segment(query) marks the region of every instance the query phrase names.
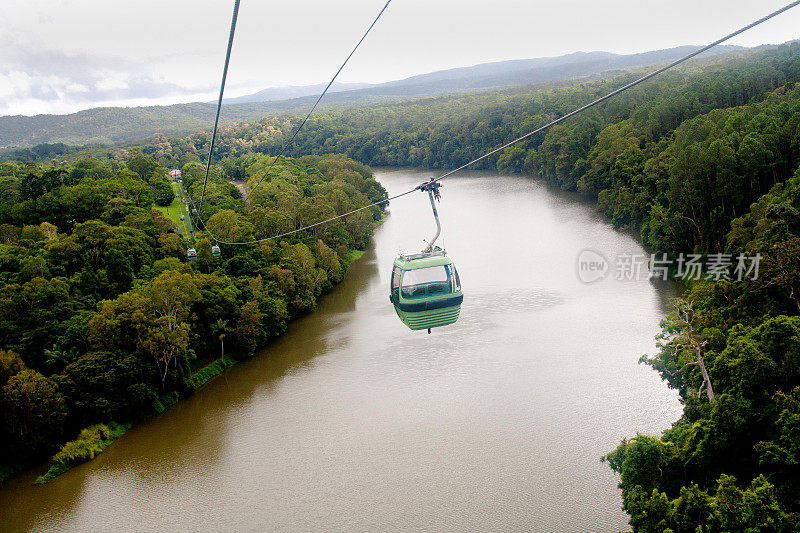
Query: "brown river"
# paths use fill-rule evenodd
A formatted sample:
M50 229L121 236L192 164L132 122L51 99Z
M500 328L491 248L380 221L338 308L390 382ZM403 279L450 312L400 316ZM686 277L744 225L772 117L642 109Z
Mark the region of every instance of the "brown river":
M530 178L474 172L447 179L442 188L443 243L458 266L465 296L460 321L431 333L410 331L398 320L388 299L388 280L394 255L419 249L435 229L427 197L418 192L395 201L384 224L377 229L372 248L352 268L344 282L320 301L317 312L293 323L288 333L252 360L241 363L171 410L134 428L95 459L40 487L30 485L45 467L17 476L0 487L0 531L455 531L616 532L627 527L616 475L599 458L636 431L657 434L680 416L678 399L652 370L636 363L642 353L652 353L669 292L645 279L618 281L614 274L614 256L644 252L633 237L613 229L605 219L573 195L561 194ZM588 247L609 258L609 276L589 285L578 279L577 257ZM376 171L376 177L391 194L405 191L433 174L406 168Z

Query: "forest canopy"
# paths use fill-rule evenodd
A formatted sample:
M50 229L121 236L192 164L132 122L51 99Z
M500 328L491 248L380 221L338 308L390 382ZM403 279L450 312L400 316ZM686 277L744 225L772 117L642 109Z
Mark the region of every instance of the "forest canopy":
M89 439L102 424L134 422L155 413L201 386L209 376L209 365L229 366L235 359L246 358L286 329L288 321L313 309L319 297L343 279L352 250L363 249L383 211L380 207L289 240L271 240L248 246L223 246L221 257L213 255L211 236L200 228L192 245L183 227L164 214L179 207L166 167L139 149L125 149L108 159L82 157L68 163L55 159L38 163L7 161L0 163L0 455L2 463L27 463L51 454L67 440L73 441L57 457L93 455L100 438ZM243 239L296 227L364 204L385 199L387 195L366 166L341 156L313 156L277 161L256 153L236 161L245 178L263 179L262 185L246 201L215 165L201 212L208 228L223 239ZM195 161L182 165L183 185L193 198L199 198L204 168ZM187 262L187 247L197 248L198 260ZM74 449L78 442L93 443L89 452Z

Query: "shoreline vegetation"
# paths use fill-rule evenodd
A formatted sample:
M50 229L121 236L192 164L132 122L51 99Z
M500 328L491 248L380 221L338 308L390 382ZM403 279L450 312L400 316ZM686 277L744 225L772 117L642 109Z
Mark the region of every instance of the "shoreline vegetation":
M133 423L117 424L112 422L107 425L103 424L94 425L81 431L77 439L66 443L53 458L53 463L46 473L36 479L33 485L41 485L77 466L93 459L131 428Z
M133 423L118 424L111 422L105 430L101 427L94 426L83 431L91 431L91 436L82 434L77 440L66 443L55 457L48 471L34 481L34 485L41 485L94 458L133 427ZM187 381L191 382L191 388L195 392L232 367L240 361L226 354L222 359L215 359L192 372ZM181 399L174 395L165 395L156 400L154 416L158 416L178 403ZM25 469L24 465L0 467L0 483ZM351 265L362 258L366 252L365 250L349 250L348 260ZM85 453L75 456L68 455L77 447L85 449ZM376 225L381 224L385 219L386 214ZM97 433L102 434L101 438L96 437Z
M385 212L378 206L295 238L244 246L222 245L221 258L212 254L210 238L202 231L196 232L196 242L189 244L169 209L178 207L166 168L138 149L125 149L109 159L84 158L70 164L59 160L40 164L0 161L0 378L0 451L6 460L0 469L1 481L53 454L51 468L35 481L39 485L96 456L139 421L161 413L283 333L291 320L314 311L317 299L341 282L351 263L359 259ZM201 213L209 229L226 241L250 240L256 235L281 233L387 197L366 166L341 156L272 159L258 154L233 160L241 178L261 186L249 188L250 206L245 206L240 191L230 183L224 165L214 167ZM195 157L182 165L183 187L195 198L199 196L204 168ZM187 247L197 248L197 261L187 261Z

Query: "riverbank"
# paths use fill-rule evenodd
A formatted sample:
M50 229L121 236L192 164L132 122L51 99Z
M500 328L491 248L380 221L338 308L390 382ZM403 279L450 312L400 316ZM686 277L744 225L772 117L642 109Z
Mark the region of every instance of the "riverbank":
M59 452L54 457L54 462L45 474L37 478L33 484L41 485L59 476L77 466L93 459L131 428L133 423L119 424L112 422L107 425L101 424L82 430L78 438L65 444Z
M194 369L190 376L185 380L190 389L190 394L182 396L176 392L163 395L156 399L153 404L153 416L158 416L200 389L214 379L241 361L227 354L222 358L214 358ZM46 473L38 477L33 483L39 485L46 483L75 467L93 459L120 437L129 429L134 426L133 422L118 423L114 422L109 422L110 431L108 437L99 439L90 455L69 461L59 461L55 459L66 451L75 448L81 438L65 443L57 454ZM19 464L17 465L0 465L0 484L34 465ZM363 257L366 251L353 249L349 251L347 257L348 265L352 265ZM374 228L380 226L386 219L388 214L384 213L380 221L374 222Z
M107 437L100 439L90 456L64 462L55 459L46 473L35 480L34 485L41 485L63 474L73 468L93 459L120 437L133 426L132 422L120 424L113 422L109 423L110 431ZM240 361L226 354L222 359L218 358L211 361L196 369L187 380L194 393L210 381L238 363ZM156 400L153 407L154 412L153 416L157 416L178 403L182 398L176 394L163 395ZM79 446L80 439L66 443L55 457L74 447ZM20 467L14 471L10 469L6 477L0 477L0 484L6 478L22 471L25 467ZM5 472L1 469L0 476Z

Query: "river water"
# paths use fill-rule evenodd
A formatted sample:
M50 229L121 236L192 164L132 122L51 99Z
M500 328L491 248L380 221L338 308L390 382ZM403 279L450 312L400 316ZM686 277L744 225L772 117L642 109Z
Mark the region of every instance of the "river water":
M288 333L254 359L240 364L164 414L134 428L97 458L38 488L29 484L41 470L17 476L0 487L0 531L242 531L381 530L470 531L516 530L550 532L615 531L626 528L616 476L599 458L638 430L657 435L681 414L677 398L649 368L636 364L640 354L652 352L669 289L656 289L648 280L616 281L613 271L617 253L644 253L632 236L616 231L590 207L531 178L467 172L444 182L440 207L445 247L457 263L466 296L459 323L427 333L409 331L397 318L387 298L391 261L398 251L417 251L434 230L427 197L416 193L398 200L375 236L373 248L353 266L345 281L321 301L317 312L294 323ZM586 247L601 253L612 263L608 278L587 285L578 279L576 259ZM375 176L393 194L409 189L432 175L414 169L379 170Z

